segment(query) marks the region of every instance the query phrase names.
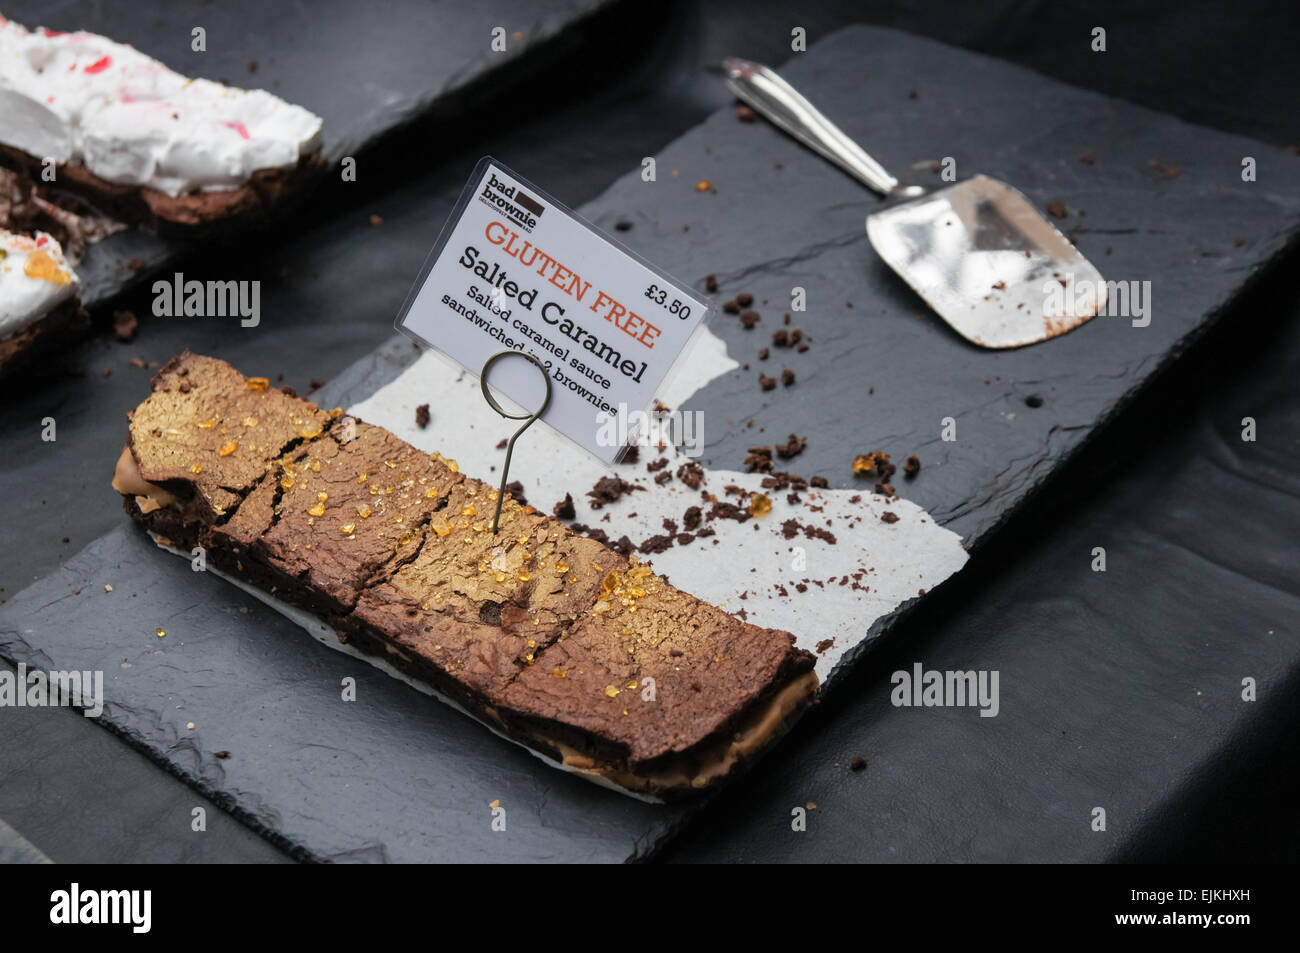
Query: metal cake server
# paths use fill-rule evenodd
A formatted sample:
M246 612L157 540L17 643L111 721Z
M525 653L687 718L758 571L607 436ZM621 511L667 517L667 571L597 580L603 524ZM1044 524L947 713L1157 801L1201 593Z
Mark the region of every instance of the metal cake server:
M876 252L953 328L970 342L989 348L1011 348L1039 342L1070 331L1096 315L1106 303L1106 285L1098 270L1015 188L983 175L938 187L904 186L770 68L740 58L727 58L722 65L727 86L740 99L783 130L888 199L866 218L866 231Z

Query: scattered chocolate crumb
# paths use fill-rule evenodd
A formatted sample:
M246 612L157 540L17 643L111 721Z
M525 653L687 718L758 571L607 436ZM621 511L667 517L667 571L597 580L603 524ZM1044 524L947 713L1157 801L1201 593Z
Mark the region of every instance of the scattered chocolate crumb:
M780 347L787 347L790 345L789 332L784 329L779 329L773 333L772 340L773 345Z
M917 455L913 454L908 456L904 463L903 468L906 477L913 478L920 472L921 464Z
M113 327L116 338L123 343L127 343L133 340L137 335L139 324L138 320L132 312L123 310L113 312Z
M650 555L663 552L672 547L674 540L672 535L657 535L649 538L642 543L636 548L643 554Z
M762 348L758 353L758 359L764 361L768 360L770 352L768 348Z
M852 758L850 765L850 771L859 772L864 770L867 768L868 764L867 760L859 755Z
M670 462L667 457L662 457L657 460L646 465L646 470L652 473L657 472L667 466Z
M751 330L756 324L760 322L761 317L757 311L749 310L741 313L739 316L742 326L747 330Z
M662 521L662 525L666 532L675 535L678 533L678 524L670 518L666 517Z
M324 380L314 378L309 380L309 385L308 396L317 390L324 386L325 382Z
M740 121L746 123L754 123L757 117L757 113L750 107L742 104L737 107L736 112L736 118Z
M556 504L553 509L553 514L556 518L564 520L572 520L576 517L576 512L572 495L566 492L564 499Z
M751 306L754 299L752 294L748 293L741 293L736 296L736 303L743 308L747 308Z
M762 391L769 391L774 390L778 382L776 378L767 376L760 373L759 376L759 381Z
M1236 248L1242 247L1246 245L1246 239L1242 238L1235 238L1232 245Z
M625 494L644 489L645 488L628 482L617 476L607 476L599 479L593 487L586 495L592 499L591 509L599 509L607 504L615 501Z
M885 511L881 517L882 521L888 524L892 524L898 522L899 518L896 514L890 511Z
M1079 156L1079 162L1087 166L1093 166L1096 160L1094 156L1090 154L1084 154Z
M781 381L784 387L792 386L795 382L795 375L793 371L789 369L783 369L781 373Z
M750 447L744 463L748 472L770 472L773 466L772 457L773 448L769 446Z
M804 353L810 349L810 345L806 342L802 342L796 348L797 353Z
M705 472L701 466L694 462L687 462L677 469L676 474L677 479L691 489L698 489L705 480Z
M776 445L775 449L778 456L783 459L787 459L792 458L802 453L807 443L807 438L798 436L792 433L789 436L787 443L783 445Z
M702 511L700 507L693 505L687 509L683 515L683 523L688 530L695 530L700 524L702 517Z
M817 488L828 488L829 484L827 478L820 476L815 476L809 479L810 486Z
M881 495L888 496L894 496L894 489L892 485L883 481L877 481L874 486L874 492Z
M1068 214L1067 208L1064 202L1060 200L1054 200L1047 203L1045 207L1047 213L1058 220L1062 220L1066 218Z
M724 312L735 315L740 313L741 309L740 305L734 300L730 300L723 303L722 308Z
M226 750L214 751L214 755L216 758L224 760L229 758L231 755L230 751Z
M665 485L671 481L672 475L670 472L665 470L657 474L654 478L654 482L660 486Z
M624 219L620 219L615 224L616 231L625 232L632 230L633 224L631 221Z
M505 485L506 492L518 502L522 506L528 505L524 493L524 487L520 481L513 481Z
M417 406L415 413L415 421L417 426L421 429L426 429L430 421L431 417L428 403Z
M371 214L369 217L369 224L373 227L377 227L383 225L383 220L381 216L377 214Z
M639 446L634 444L625 449L622 456L618 462L622 464L634 464L639 462Z
M822 640L816 644L816 650L818 654L823 654L833 646L834 642L833 638ZM806 586L803 586L799 591L806 591Z
M718 282L715 274L710 274L705 277L705 288L708 293L716 293L718 289Z

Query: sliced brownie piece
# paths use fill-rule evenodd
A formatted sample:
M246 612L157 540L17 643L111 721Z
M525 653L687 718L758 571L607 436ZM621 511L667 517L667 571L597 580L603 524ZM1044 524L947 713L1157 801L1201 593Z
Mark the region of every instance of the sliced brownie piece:
M153 394L131 415L130 437L114 480L133 519L176 542L206 545L213 564L329 620L342 640L422 680L507 736L578 771L633 792L673 797L714 783L776 739L817 696L814 656L795 647L791 634L753 626L669 585L650 570L509 497L503 503L499 534L490 531L498 490L460 474L452 462L422 453L383 430L269 389L264 379L247 379L222 362L187 353L169 363L155 379Z
M258 565L286 599L319 613L333 615L351 611L365 583L418 552L431 518L447 504L449 493L463 478L441 461L433 459L381 429L355 420L351 426L337 426L276 461L268 475L228 522L212 527L205 538L217 566L250 573Z

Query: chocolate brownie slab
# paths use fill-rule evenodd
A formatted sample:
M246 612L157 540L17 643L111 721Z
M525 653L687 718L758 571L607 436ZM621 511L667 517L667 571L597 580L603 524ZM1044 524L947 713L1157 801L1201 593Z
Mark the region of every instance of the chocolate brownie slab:
M498 490L459 473L454 463L419 451L379 428L271 389L263 378L246 378L221 361L186 353L170 362L154 380L152 395L130 415L130 435L113 479L132 518L176 544L205 546L214 565L328 620L343 641L424 682L499 732L581 774L638 794L672 797L713 785L776 740L815 699L818 687L812 654L796 648L791 634L751 625L668 584L646 567L509 498L504 503L499 534L489 528Z

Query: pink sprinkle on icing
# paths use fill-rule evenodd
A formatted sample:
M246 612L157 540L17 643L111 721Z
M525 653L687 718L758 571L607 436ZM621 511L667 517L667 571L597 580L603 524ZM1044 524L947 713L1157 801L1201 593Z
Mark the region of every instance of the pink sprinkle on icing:
M89 74L97 74L103 72L111 66L112 61L110 56L105 56L85 68L85 72Z
M247 140L251 138L249 131L242 122L234 121L223 121L221 124L236 131L243 139Z
M48 236L41 234L43 235L39 236L36 242L36 247L39 248L43 247L48 241Z

